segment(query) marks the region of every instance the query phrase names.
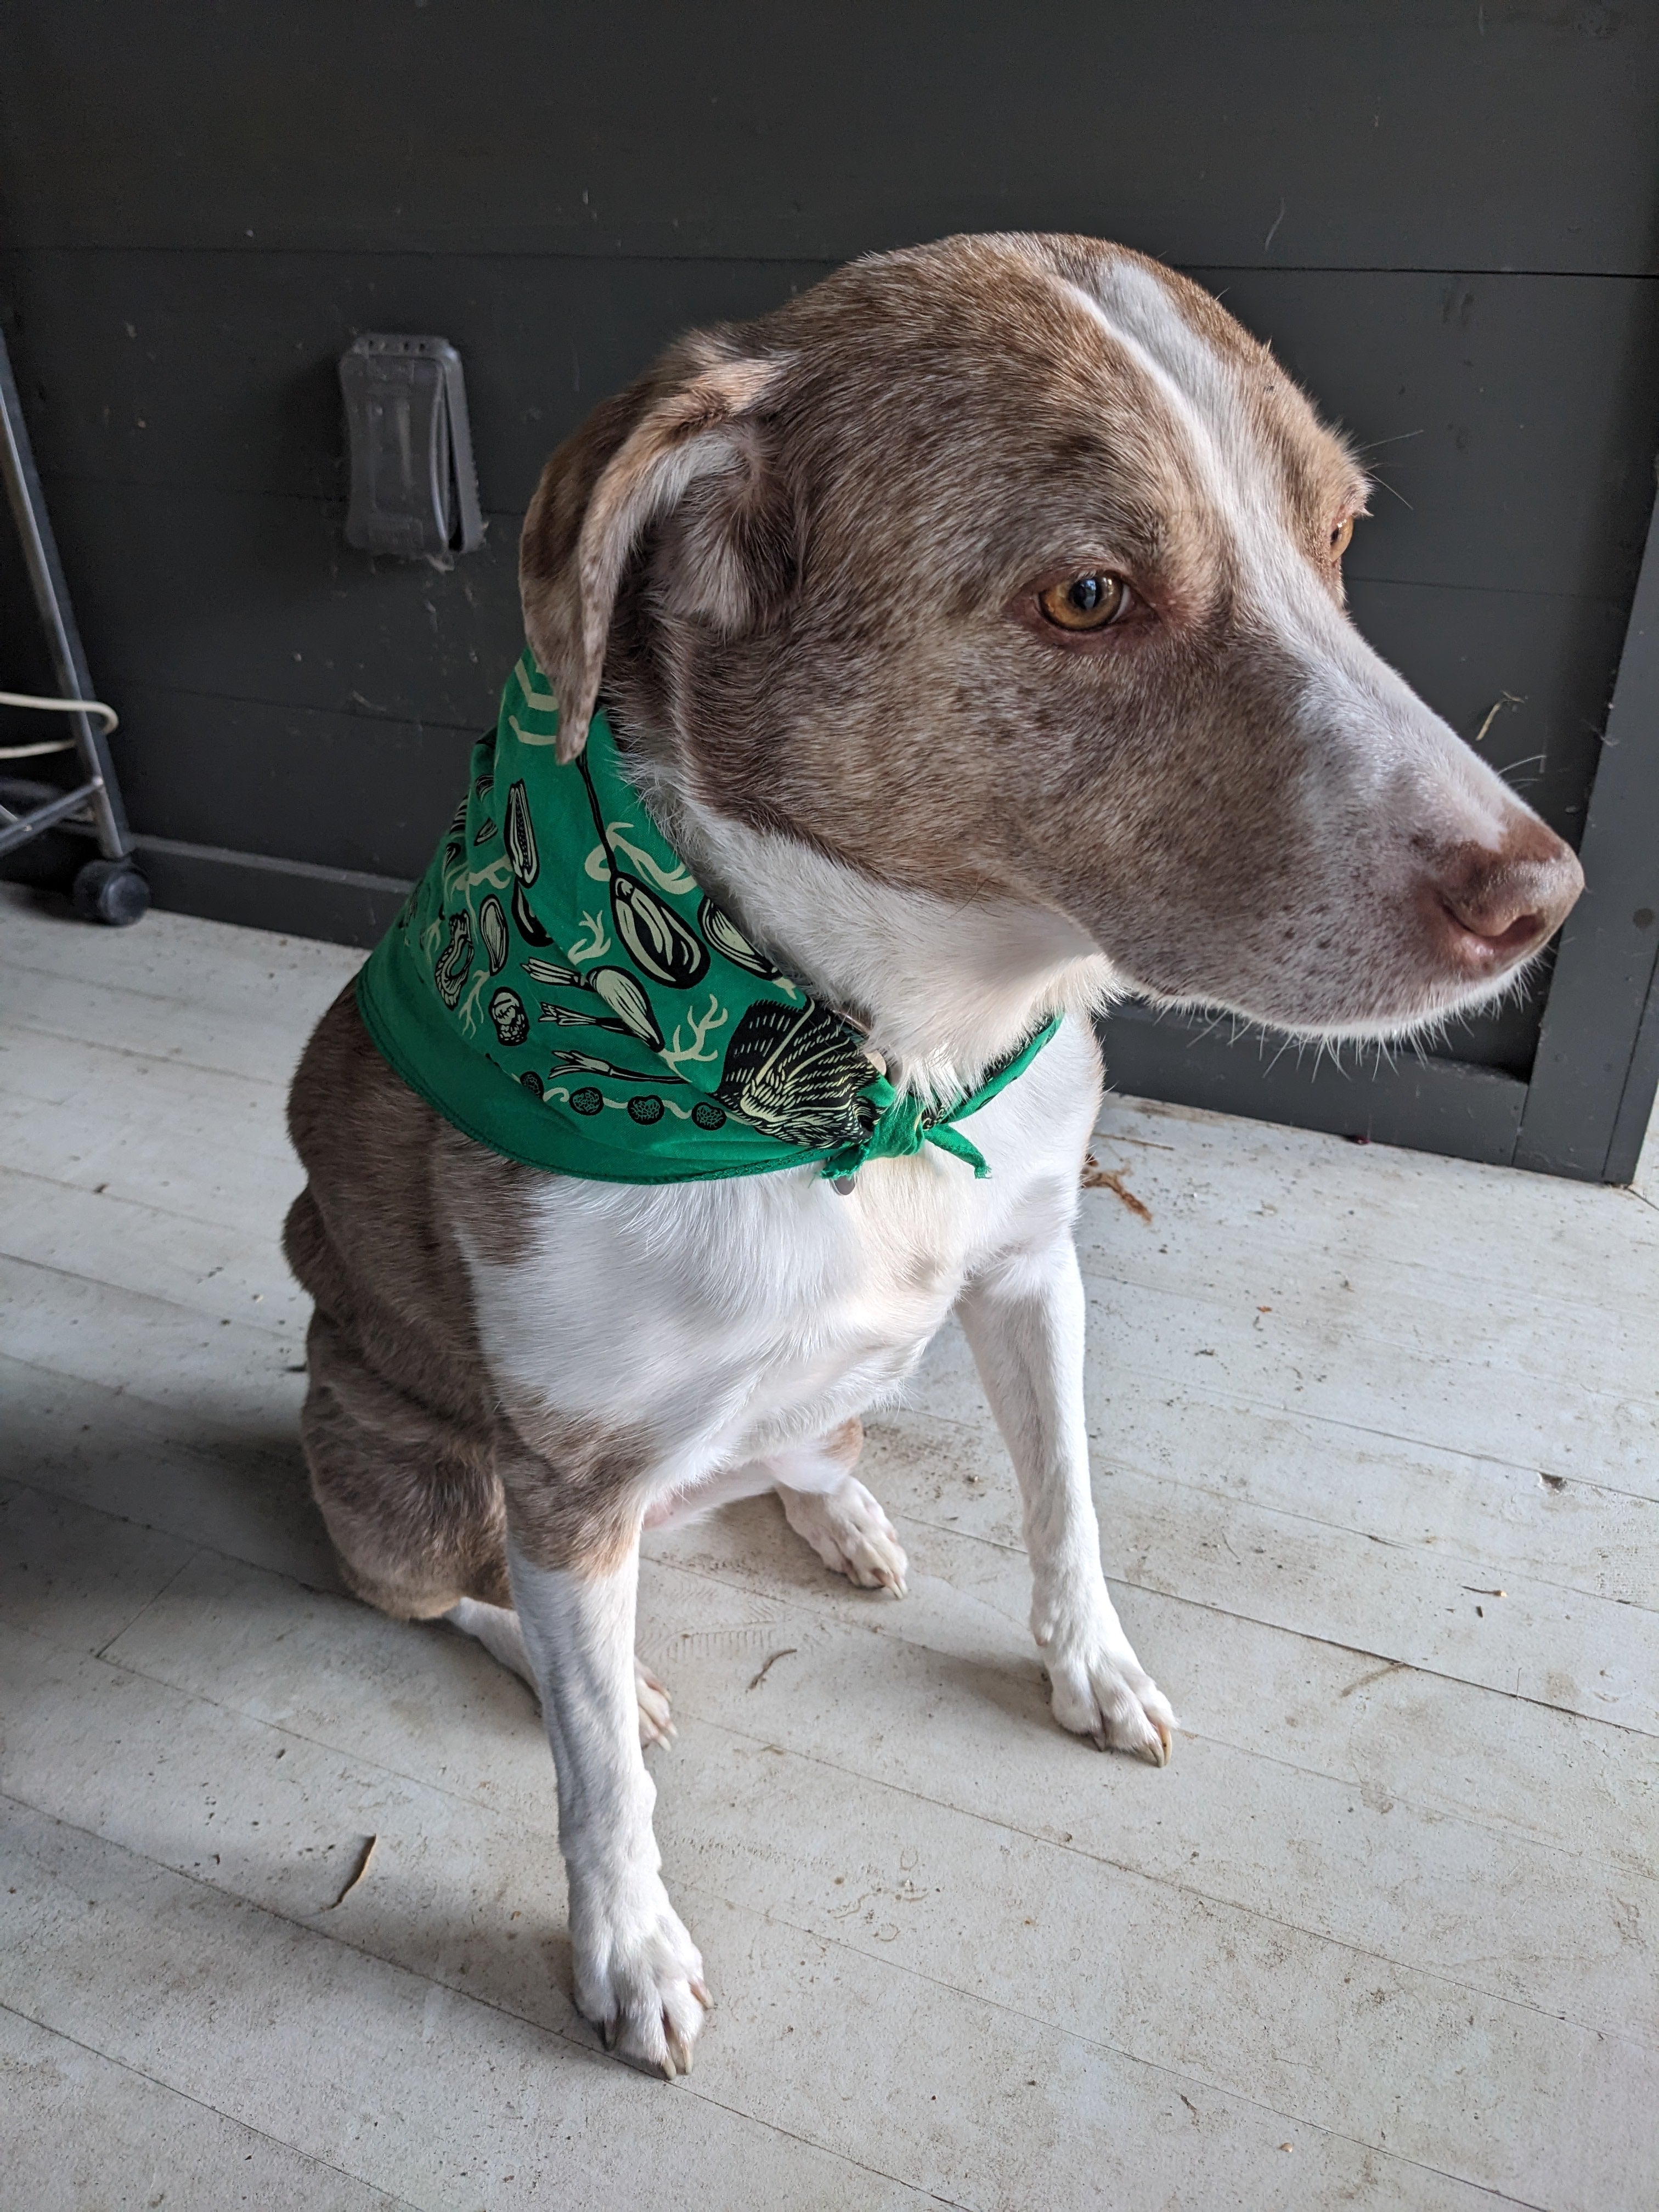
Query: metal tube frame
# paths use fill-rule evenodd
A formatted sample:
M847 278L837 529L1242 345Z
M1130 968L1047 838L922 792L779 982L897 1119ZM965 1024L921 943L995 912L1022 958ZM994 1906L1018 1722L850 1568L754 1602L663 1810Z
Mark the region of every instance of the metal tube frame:
M66 700L86 701L95 696L73 614L3 336L0 333L0 468L61 694ZM89 804L101 857L111 861L126 860L133 851L105 733L90 715L82 712L69 717L84 778L78 787L20 814L0 804L0 854L7 854Z

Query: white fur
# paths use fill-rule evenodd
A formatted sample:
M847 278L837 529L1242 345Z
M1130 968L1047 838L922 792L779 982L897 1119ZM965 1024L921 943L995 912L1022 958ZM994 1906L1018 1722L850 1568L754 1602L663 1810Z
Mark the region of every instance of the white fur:
M964 907L881 884L796 842L714 815L658 773L646 796L692 867L752 937L825 1002L856 1013L896 1082L933 1099L968 1086L1051 1011L1066 1013L1060 1032L1022 1077L963 1126L990 1165L987 1179L936 1148L866 1166L843 1196L812 1166L710 1183L629 1187L546 1177L534 1186L510 1264L465 1243L482 1344L506 1410L525 1431L542 1422L625 1425L651 1440L641 1507L654 1523L770 1486L819 1557L858 1581L902 1592L907 1565L887 1516L821 1441L898 1392L948 1312L958 1310L1019 1480L1034 1584L1032 1628L1048 1661L1055 1717L1070 1730L1164 1763L1175 1717L1131 1650L1106 1591L1091 1489L1083 1394L1084 1297L1071 1237L1080 1166L1100 1094L1089 1012L1132 983L1065 917L1007 901ZM632 2059L672 2072L687 2065L702 2014L702 1961L664 1894L650 1819L655 1793L643 1765L632 1643L638 1554L602 1577L536 1569L513 1550L509 1571L557 1768L580 2003ZM1265 623L1307 663L1310 712L1377 763L1378 779L1456 778L1472 820L1503 791L1347 627L1288 536L1280 489L1255 443L1233 365L1217 357L1150 276L1115 265L1078 301L1131 351L1165 399L1218 514L1237 532Z
M984 1153L993 1172L980 1182L967 1164L930 1146L911 1158L872 1162L844 1197L813 1166L716 1182L637 1187L550 1179L533 1189L534 1217L520 1225L530 1256L507 1266L468 1253L487 1358L508 1401L580 1421L623 1419L655 1438L659 1471L652 1494L681 1494L713 1475L811 1442L897 1391L970 1275L1005 1251L1043 1244L1072 1218L1079 1165L1098 1096L1097 1061L1087 1032L1069 1022L1022 1078L961 1127Z
M465 1595L441 1619L475 1639L501 1664L514 1674L539 1698L539 1685L517 1612ZM641 1745L671 1742L675 1735L667 1692L656 1675L635 1657L635 1692L638 1708Z
M793 839L759 831L708 810L658 773L648 791L650 803L694 872L752 936L800 975L821 1000L870 1019L869 1042L897 1085L931 1100L957 1097L976 1085L984 1071L1055 1011L1087 1017L1129 988L1079 927L1064 915L1006 899L961 902L878 882Z
M1321 747L1343 765L1340 776L1306 778L1298 802L1320 815L1320 844L1334 854L1365 847L1380 862L1371 898L1380 915L1395 890L1403 898L1419 866L1413 833L1431 827L1437 841L1498 849L1520 810L1509 787L1362 638L1322 584L1289 528L1284 467L1261 441L1243 386L1247 375L1281 375L1264 357L1259 366L1221 352L1188 319L1170 287L1139 262L1113 257L1098 264L1092 290L1056 276L1055 288L1085 313L1146 379L1179 437L1186 462L1204 488L1209 528L1231 538L1245 601L1279 650L1301 664L1304 720ZM1392 1015L1304 1026L1280 1021L1280 1032L1320 1041L1399 1039L1437 1027L1452 1010L1467 1014L1503 996L1517 980L1509 969L1480 986L1450 979L1408 1019ZM1160 1000L1137 978L1121 976L1119 986ZM1326 793L1339 794L1340 815L1322 805ZM1249 1008L1227 1005L1225 1010L1250 1019ZM1162 997L1172 1006L1199 1002Z
M1162 1762L1174 1716L1131 1651L1106 1593L1091 1503L1082 1405L1082 1295L1069 1237L1082 1157L1099 1099L1098 1060L1087 1026L1070 1019L1024 1074L963 1126L990 1164L987 1179L936 1149L866 1166L843 1197L812 1167L708 1184L618 1187L550 1178L537 1188L526 1257L507 1266L468 1251L483 1349L508 1405L575 1419L624 1416L656 1440L650 1495L653 1520L770 1484L818 1555L858 1581L902 1591L906 1565L890 1523L866 1489L813 1446L850 1417L893 1397L957 1300L1021 1483L1036 1587L1033 1626L1048 1657L1056 1716L1067 1729ZM701 1961L664 1895L649 1818L654 1793L641 1761L632 1644L637 1555L602 1581L533 1568L513 1553L513 1589L541 1692L560 1784L561 1841L569 1869L578 2002L637 2063L684 2071L700 2021ZM896 934L913 917L887 909L888 951L870 966L906 972ZM1048 963L1028 989L1026 1016L1061 983ZM980 1042L945 1038L955 1065L972 1062ZM873 999L877 1034L892 1017Z
M651 1822L656 1793L641 1755L633 1668L637 1553L616 1574L590 1577L534 1566L509 1542L507 1564L517 1609L539 1687L558 1781L560 1847L566 1862L576 2003L625 2058L669 2075L690 2070L691 2051L708 2001L701 1956L666 1899Z

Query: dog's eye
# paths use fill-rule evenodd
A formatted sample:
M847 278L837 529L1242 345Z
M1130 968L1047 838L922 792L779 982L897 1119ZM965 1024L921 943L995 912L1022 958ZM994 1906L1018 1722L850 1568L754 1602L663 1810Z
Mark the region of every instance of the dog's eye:
M1120 576L1094 571L1052 586L1039 594L1039 605L1045 618L1062 629L1073 632L1100 630L1122 617L1132 600L1128 587Z
M1332 526L1329 541L1331 556L1339 561L1346 550L1352 537L1354 526L1354 517L1350 516L1343 518Z

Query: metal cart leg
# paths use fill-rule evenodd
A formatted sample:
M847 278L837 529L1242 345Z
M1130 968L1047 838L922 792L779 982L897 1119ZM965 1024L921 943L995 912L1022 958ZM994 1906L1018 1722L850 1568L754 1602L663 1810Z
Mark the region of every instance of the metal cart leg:
M86 807L90 810L100 856L84 864L75 877L75 906L84 916L118 926L136 921L149 907L149 888L137 868L105 734L92 716L83 712L68 716L84 778L76 787L17 812L0 803L0 855ZM0 471L3 471L6 490L61 694L67 700L92 701L95 696L73 615L3 337L0 334Z

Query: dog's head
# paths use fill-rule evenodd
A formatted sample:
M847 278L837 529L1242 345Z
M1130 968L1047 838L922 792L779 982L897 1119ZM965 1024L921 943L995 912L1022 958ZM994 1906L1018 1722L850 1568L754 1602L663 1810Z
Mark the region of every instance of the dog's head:
M1198 288L1135 253L1085 238L970 237L854 264L761 323L696 335L596 415L551 460L525 526L521 572L528 639L562 702L564 745L580 745L603 681L624 730L650 729L707 807L809 842L866 875L955 900L1017 900L1067 921L1131 988L1324 1035L1392 1033L1497 993L1559 925L1583 884L1576 857L1368 647L1345 613L1340 559L1367 486L1352 458L1261 346Z

